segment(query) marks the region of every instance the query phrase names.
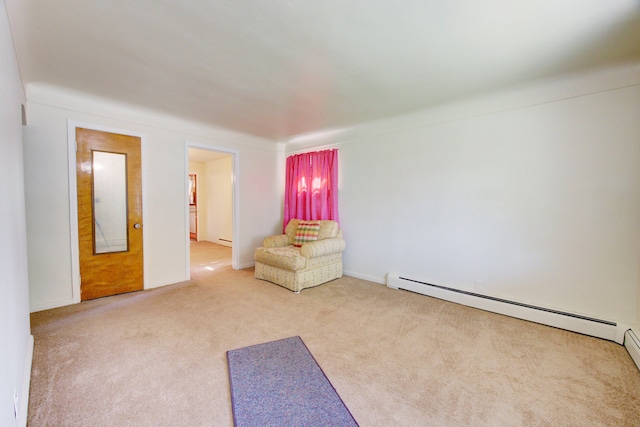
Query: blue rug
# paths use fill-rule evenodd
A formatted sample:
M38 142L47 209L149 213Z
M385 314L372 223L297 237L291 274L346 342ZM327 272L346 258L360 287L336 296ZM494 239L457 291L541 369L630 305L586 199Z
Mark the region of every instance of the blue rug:
M289 338L229 351L227 353L235 427L271 426L359 426L299 336Z

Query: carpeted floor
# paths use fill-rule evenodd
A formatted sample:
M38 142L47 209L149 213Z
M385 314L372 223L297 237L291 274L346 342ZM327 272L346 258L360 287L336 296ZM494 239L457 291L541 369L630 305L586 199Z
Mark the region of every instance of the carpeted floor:
M348 277L295 294L279 286L253 279L253 269L233 271L230 266L230 249L207 242L192 243L192 280L162 288L96 300L32 314L32 330L35 340L28 426L231 426L232 418L226 351L292 336L300 335L360 426L640 426L640 373L623 347L614 343L486 312Z

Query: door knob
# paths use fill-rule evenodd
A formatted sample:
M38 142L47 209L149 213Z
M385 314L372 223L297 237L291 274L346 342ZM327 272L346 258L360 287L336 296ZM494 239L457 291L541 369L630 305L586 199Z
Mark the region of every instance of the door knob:
M141 224L137 223L132 226L136 229L140 229L141 228Z

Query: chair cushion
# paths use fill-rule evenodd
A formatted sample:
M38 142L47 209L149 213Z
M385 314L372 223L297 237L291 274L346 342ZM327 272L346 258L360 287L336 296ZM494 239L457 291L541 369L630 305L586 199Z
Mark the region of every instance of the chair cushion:
M308 259L300 255L300 249L290 245L285 247L269 248L261 247L256 249L254 256L256 262L259 262L268 265L296 271L306 268Z
M307 242L316 241L318 238L320 226L319 222L300 222L298 225L295 236L293 245L296 247L300 247Z

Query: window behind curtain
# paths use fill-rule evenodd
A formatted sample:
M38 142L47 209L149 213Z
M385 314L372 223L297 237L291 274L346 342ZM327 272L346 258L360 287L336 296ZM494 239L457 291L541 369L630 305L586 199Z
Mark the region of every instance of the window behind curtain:
M330 219L338 221L338 149L299 154L288 157L286 163L286 175L284 209L284 219L283 230L291 219L312 220Z

